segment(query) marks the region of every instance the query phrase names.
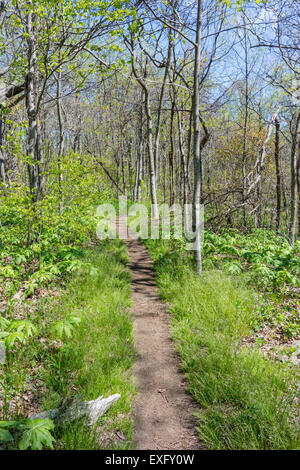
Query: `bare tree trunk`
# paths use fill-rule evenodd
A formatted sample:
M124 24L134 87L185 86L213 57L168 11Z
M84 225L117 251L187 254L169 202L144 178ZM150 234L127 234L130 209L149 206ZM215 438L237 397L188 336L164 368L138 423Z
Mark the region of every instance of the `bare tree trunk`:
M249 197L251 195L252 191L256 191L257 194L261 194L261 183L262 175L264 168L265 161L266 155L266 148L271 136L274 122L278 116L279 110L277 110L272 116L268 127L267 134L263 143L260 149L255 163L254 168L250 174L255 175L252 182L247 189L245 200L246 201ZM258 205L256 211L257 221L257 225L261 227L261 195L260 197Z
M154 154L154 158L156 175L156 181L158 181L159 175L159 171L160 161L159 154L160 132L162 112L162 107L165 89L166 82L169 70L170 60L172 47L171 46L172 32L170 28L169 33L169 42L167 60L162 84L160 92L158 108L157 113L157 120L155 136Z
M202 11L203 5L202 0L198 0L198 4L195 49L194 69L193 88L193 101L192 105L194 138L193 143L194 167L194 182L193 205L193 230L195 234L194 251L194 257L197 271L200 275L202 271L201 240L199 231L201 222L200 217L201 179L202 179L201 170L200 130L200 96L199 81L201 62L202 26Z
M188 172L187 161L185 153L183 137L182 121L181 120L182 118L177 106L178 127L179 137L179 145L181 160L182 168L183 190L183 197L184 215L184 219L185 227L187 227L188 207L187 208L188 200Z
M137 153L137 159L136 180L136 199L139 203L141 200L141 187L143 171L143 105L141 105L140 112L140 116L139 137ZM142 92L142 96L143 98L143 94Z
M136 155L135 170L135 178L134 182L133 197L133 201L137 201L138 185L138 181L139 163L140 165L139 158L139 152L137 147L136 151Z
M123 190L123 194L126 195L127 195L127 185L125 168L124 153L124 149L123 145L124 141L124 136L122 136L122 141L121 156L121 168L122 174Z
M163 202L166 203L167 184L167 169L166 156L163 160Z
M284 178L284 174L282 174L282 184L281 188L283 204L283 211L285 223L285 227L289 226L288 225L289 217L289 211L287 193L287 189Z
M58 157L58 174L59 196L59 213L62 214L63 210L63 204L62 189L63 177L61 169L62 158L64 151L64 147L65 143L64 138L64 125L62 113L61 100L61 69L58 73L57 84L57 98L56 102L57 108L57 113L59 128L59 134Z
M150 188L152 207L152 215L154 219L158 219L159 216L158 211L157 197L156 176L154 156L153 145L153 124L151 108L150 103L150 98L149 91L148 87L146 83L146 72L144 77L139 76L136 69L135 46L134 37L131 44L132 48L132 68L135 78L142 88L144 92L145 100L145 111L147 123L147 136L149 164L150 184Z
M133 143L131 138L129 138L128 147L128 151L127 168L129 184L129 188L130 196L131 200L134 200L134 195L133 181L133 177L132 172L133 174L132 168L133 148Z
M150 189L153 212L152 214L154 219L158 219L158 209L157 198L156 177L155 166L153 148L153 126L151 110L150 105L150 100L148 88L146 86L145 93L145 108L147 119L147 138L148 142L149 162L150 184Z
M258 171L260 175L257 185L256 195L257 199L256 218L256 222L255 226L258 228L262 228L262 172L263 168L259 163L258 167Z
M119 197L120 179L120 161L118 155L115 156L116 164L116 194L117 198Z
M298 114L294 119L295 123L291 122L291 130L292 140L290 162L291 160L291 185L290 208L290 215L289 238L290 242L293 247L295 240L296 225L297 217L297 173L298 147L299 137L300 115L299 111Z
M2 150L3 142L3 133L4 135L3 128L3 120L1 117L0 122L0 179L3 184L7 183L6 182L5 162L5 154L3 148Z
M276 172L276 231L280 231L281 213L281 182L280 163L279 134L280 129L280 125L278 117L275 120L275 152L274 152Z
M27 165L29 180L29 184L32 201L37 202L41 195L41 174L39 166L40 166L40 143L39 141L40 135L38 127L37 92L37 61L36 40L34 32L34 20L32 12L29 10L27 16L26 30L27 36L27 45L28 51L27 55L28 59L28 68L26 78L25 94L26 96L26 108L28 120L27 143L27 154L29 161ZM28 5L31 6L31 1Z
M243 143L242 166L242 192L243 214L244 224L246 227L246 210L245 206L246 192L246 174L247 152L247 146L248 124L248 117L249 95L249 85L248 80L249 76L248 63L248 52L247 37L247 33L245 21L245 15L243 15L244 37L245 64L245 113L244 117L243 138Z
M191 155L192 143L192 139L193 135L192 134L193 114L194 113L190 112L189 125L188 137L187 150L187 177L188 191L190 199L191 201L191 187L192 187L190 179L190 171Z
M171 96L172 102L171 110L170 123L170 150L169 155L170 177L170 205L171 207L174 203L175 199L174 188L174 125L173 127L174 122L175 102L175 96Z
M299 140L298 154L297 169L297 181L298 199L298 234L300 234L300 138Z
M183 203L186 204L188 203L188 174L187 161L185 153L184 142L183 138L182 119L182 118L177 106L178 127L179 135L179 146L182 164L183 174Z

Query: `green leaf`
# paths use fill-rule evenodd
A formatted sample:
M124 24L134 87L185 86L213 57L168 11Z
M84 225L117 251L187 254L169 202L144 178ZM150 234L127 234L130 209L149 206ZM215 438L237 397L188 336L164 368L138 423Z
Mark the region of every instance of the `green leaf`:
M5 337L5 343L8 348L12 347L15 343L19 341L20 343L25 344L26 342L26 338L23 332L21 331L14 331L10 333L5 332L0 334L3 337Z
M50 430L54 429L54 422L50 419L35 419L33 420L27 420L24 426L27 428L24 432L20 441L19 446L20 450L32 449L33 450L41 450L45 446L53 448L54 439L50 432Z
M69 318L69 322L72 324L70 325L77 326L80 324L81 320L81 318L77 316L74 315Z
M53 330L57 336L61 339L65 337L70 338L72 337L74 327L73 326L69 321L57 321L52 327Z
M9 323L10 322L6 319L0 316L0 328L7 328L7 327Z
M33 323L31 321L27 320L17 320L11 322L8 328L8 331L15 330L18 332L23 332L26 339L27 339L35 334L37 334L37 329Z
M242 271L242 267L240 263L235 261L233 262L227 263L225 267L226 267L227 272L231 273L229 274L237 275L241 273Z
M15 427L15 428L19 426L20 426L20 422L16 421L0 421L0 429L3 428L8 428Z
M4 442L8 442L13 440L13 438L9 431L5 429L1 428L0 429L0 441Z

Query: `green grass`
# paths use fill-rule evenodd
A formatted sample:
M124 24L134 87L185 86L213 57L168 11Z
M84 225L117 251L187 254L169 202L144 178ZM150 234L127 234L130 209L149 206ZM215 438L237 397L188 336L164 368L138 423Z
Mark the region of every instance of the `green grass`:
M132 435L131 401L136 389L129 373L134 359L132 320L129 310L130 304L130 277L125 267L127 256L126 247L119 240L103 242L93 249L85 250L80 269L69 278L59 295L53 298L44 298L30 317L39 330L39 337L33 339L24 347L19 355L13 350L10 354L10 361L6 366L4 384L11 395L6 397L9 402L15 395L21 395L35 388L37 381L42 390L34 390L40 402L40 410L46 410L59 406L66 397L89 400L118 393L122 396L99 421L97 430L88 429L82 420L60 428L55 429L56 448L69 449L130 448ZM68 319L71 314L81 318L79 325L75 328L71 338L64 337L62 341L57 338L51 327L55 322ZM122 438L116 443L109 436L115 429ZM16 413L18 418L24 417L24 411L20 408ZM21 373L18 382L15 373L19 370ZM2 419L15 418L6 414Z
M68 396L70 392L70 385L76 386L78 395L83 394L86 400L94 399L100 395L108 396L115 393L120 393L121 397L99 422L100 426L108 431L116 428L125 436L120 447L129 449L132 435L132 424L130 416L131 401L134 391L134 386L128 373L133 361L134 353L133 347L132 322L128 309L130 305L130 277L123 267L127 257L126 249L122 243L118 241L102 244L101 250L97 249L89 253L88 266L84 271L75 276L70 284L59 306L62 318L70 312L80 312L82 320L75 337L66 344L61 355L54 359L53 366L54 374L48 374L49 387L54 395ZM97 448L97 438L84 430L80 424L76 423L63 430L59 445L66 449L76 449Z
M207 271L200 280L193 269L190 259L182 254L172 250L172 242L159 240L148 240L147 244L157 273L157 280L162 297L169 302L172 316L172 333L188 379L190 391L200 406L197 413L199 438L211 449L290 449L299 448L299 415L297 419L297 381L299 377L294 368L288 365L265 358L257 348L250 348L243 346L241 339L250 333L253 325L256 321L256 308L259 301L259 295L245 284L242 277L233 277L216 270Z

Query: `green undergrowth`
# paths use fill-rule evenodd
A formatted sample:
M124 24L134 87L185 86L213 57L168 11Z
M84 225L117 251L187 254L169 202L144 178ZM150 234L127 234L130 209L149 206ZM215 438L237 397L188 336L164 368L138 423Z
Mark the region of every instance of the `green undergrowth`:
M54 448L62 449L130 448L132 433L132 422L130 412L131 400L134 393L134 386L129 372L134 356L132 328L132 321L129 311L130 301L130 279L125 267L127 256L126 248L119 240L102 242L100 246L82 251L80 268L70 276L54 297L44 296L31 311L30 320L36 329L30 340L19 349L16 344L8 352L6 364L0 368L2 394L5 398L1 419L23 419L28 410L24 404L23 396L32 394L41 411L61 406L67 400L92 400L101 395L105 397L117 393L122 396L99 421L96 428L91 429L81 420L63 427L55 427L53 433L55 440ZM12 409L11 405L12 401L19 404Z
M251 333L257 324L258 306L261 301L261 294L241 276L233 276L219 269L206 270L200 280L194 270L191 257L182 251L174 249L174 242L167 240L148 240L146 244L153 259L161 295L170 305L172 332L189 384L189 389L199 406L197 414L199 438L211 449L290 449L299 448L299 425L298 402L299 376L292 364L285 364L266 358L257 347L248 347L241 340Z

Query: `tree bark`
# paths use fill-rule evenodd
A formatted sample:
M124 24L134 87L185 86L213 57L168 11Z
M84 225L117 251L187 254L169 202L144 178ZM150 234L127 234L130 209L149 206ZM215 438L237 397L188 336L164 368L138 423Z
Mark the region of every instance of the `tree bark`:
M0 179L1 181L5 186L6 182L5 162L5 154L3 148L2 149L3 143L3 120L1 117L0 122Z
M138 133L137 152L136 175L135 188L135 196L136 194L135 200L140 203L141 199L141 188L143 173L143 110L144 102L143 104L144 97L144 93L142 89L141 94L141 103L139 109L139 129Z
M148 87L146 83L145 78L140 77L137 72L136 67L135 48L134 37L132 43L132 68L135 78L142 88L144 92L145 100L145 111L147 123L147 136L149 164L150 184L150 188L152 207L152 215L154 219L158 219L159 216L158 211L157 196L156 175L153 146L153 124L151 108L150 101L150 93Z
M118 393L107 398L103 398L103 395L94 400L89 401L85 401L77 403L73 403L68 407L65 408L63 407L43 412L30 416L30 419L43 419L50 418L56 422L65 424L71 422L84 416L88 416L88 423L90 426L94 426L99 418L121 397Z
M244 224L246 227L246 211L245 207L246 191L246 175L247 153L247 147L248 141L247 143L248 131L248 119L249 97L249 83L248 56L247 33L245 19L245 13L243 16L244 38L245 63L245 110L243 132L243 143L242 166L242 185L243 191L242 195L243 213Z
M201 241L200 234L200 224L201 226L200 214L201 182L202 184L201 165L200 134L200 96L199 82L201 63L202 28L202 12L203 4L202 0L198 0L197 22L196 29L195 54L194 65L193 90L193 101L192 105L194 138L193 139L194 171L194 181L193 204L193 230L195 235L194 248L194 257L198 274L201 275L202 269Z
M291 184L290 207L290 215L289 236L289 240L291 245L293 246L295 241L296 226L297 218L297 173L298 147L299 137L300 115L299 111L296 117L292 120L291 125L291 130L292 140L290 160L291 168Z
M152 214L154 219L158 219L158 209L157 198L156 177L155 164L154 160L153 145L153 124L150 103L149 91L147 87L145 89L145 108L147 120L147 137L148 143L149 163L150 181L150 185L151 199L153 212Z
M188 172L187 161L185 153L183 137L182 120L181 114L180 113L177 106L178 127L179 137L179 146L181 158L182 171L183 181L183 193L184 215L184 219L186 222L186 206L188 203Z
M174 124L175 102L175 96L171 95L172 103L171 109L170 124L170 150L169 154L170 182L170 206L174 205L175 200L174 181Z
M1 105L6 99L12 98L18 95L23 92L24 92L25 88L25 84L19 85L12 84L0 90L0 101Z
M298 148L298 152L297 171L297 181L298 199L298 234L300 234L300 140L299 138Z
M28 66L26 78L25 94L26 100L26 108L28 121L27 142L27 152L28 162L27 166L31 198L33 202L37 202L40 197L40 192L41 186L39 166L40 162L40 149L37 114L37 105L36 101L37 95L36 83L37 77L37 58L36 41L34 31L34 20L32 12L29 9L27 16L26 28L27 38L27 52ZM32 6L30 1L29 6Z
M172 46L171 48L172 32L170 28L169 33L169 42L167 60L162 84L160 92L158 108L157 115L157 120L155 136L154 154L154 158L156 175L156 182L159 178L159 173L160 161L159 154L160 132L162 112L162 107L165 89L166 82L169 70L170 61Z
M280 125L278 117L276 117L275 122L275 152L274 152L276 172L276 229L277 233L280 229L281 217L281 183L280 160L280 156L279 139Z
M57 97L56 101L57 109L57 113L59 128L59 132L58 155L58 174L59 196L59 213L62 214L63 210L63 200L62 191L63 177L61 168L62 158L64 151L65 142L64 137L64 123L62 114L61 97L61 69L58 73L57 84Z

